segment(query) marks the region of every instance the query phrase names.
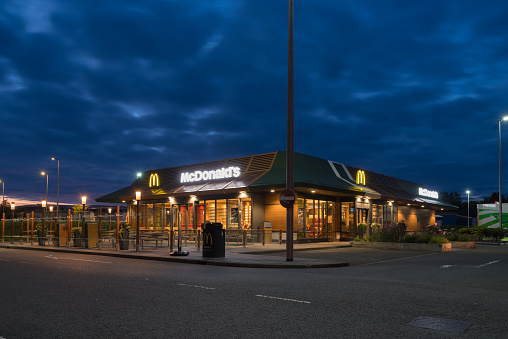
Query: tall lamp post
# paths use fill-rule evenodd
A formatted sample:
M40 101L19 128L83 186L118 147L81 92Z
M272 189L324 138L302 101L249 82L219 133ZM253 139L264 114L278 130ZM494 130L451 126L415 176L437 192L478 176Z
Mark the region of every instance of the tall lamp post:
M42 246L44 246L45 242L45 222L46 212L47 202L46 200L42 200L41 204L42 208L43 215L42 228ZM41 242L38 243L41 244Z
M11 244L13 244L13 235L14 231L13 233L14 228L13 224L15 211L15 203L11 203L11 212L12 210L11 217Z
M4 212L5 214L4 206L5 208L5 203L4 205L5 200L4 187L4 181L0 180L0 181L2 184L2 216Z
M139 228L140 222L140 215L139 208L141 197L141 193L140 191L136 191L135 196L136 198L137 212L136 233L136 252L139 252L139 239L140 226Z
M468 198L468 203L467 207L468 205L467 218L467 228L471 227L470 226L469 217L470 209L469 205L470 201L470 191L468 190L466 191Z
M57 177L57 203L56 218L58 221L59 215L59 166L60 168L59 163L60 159L52 157L51 159L57 161L57 170L58 168Z
M502 229L502 190L501 169L501 121L506 121L508 120L508 116L504 116L503 118L499 119L498 123L499 137L499 221L500 229Z
M41 175L45 176L43 175L45 175L47 180L45 181L47 181L46 188L46 203L48 200L48 189L49 179L49 175L47 173L43 172L41 172ZM47 211L47 206L46 208L46 213Z
M86 196L83 195L82 198L82 248L85 248L85 240L87 237L87 233L88 233L85 226L85 218L86 198L87 200Z

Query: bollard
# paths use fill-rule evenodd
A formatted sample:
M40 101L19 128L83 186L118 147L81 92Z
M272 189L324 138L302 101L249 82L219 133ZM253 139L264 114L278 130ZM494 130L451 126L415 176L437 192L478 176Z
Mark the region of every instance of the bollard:
M243 247L246 247L246 238L247 240L246 234L246 230L243 230L242 243L243 241Z
M174 236L174 232L171 228L170 233L170 252L173 252Z
M263 230L261 231L262 239L262 246L265 246L265 230Z
M278 231L280 232L279 239L279 244L282 244L282 230Z
M200 251L201 243L201 230L197 230L197 247L198 251Z

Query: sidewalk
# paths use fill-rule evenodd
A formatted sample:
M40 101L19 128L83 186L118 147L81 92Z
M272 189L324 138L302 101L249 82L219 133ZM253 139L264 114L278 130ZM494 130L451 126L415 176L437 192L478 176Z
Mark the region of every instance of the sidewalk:
M297 252L303 251L343 247L351 247L350 242L325 242L321 243L294 244L293 249L294 253L293 257L293 261L286 261L285 257L269 255L276 253L286 253L286 244L271 243L264 246L260 244L250 244L246 247L239 245L227 245L225 248L225 257L221 258L202 258L202 250L198 251L196 246L188 246L182 247L182 251L186 251L190 254L187 256L170 256L170 247L149 248L145 245L145 249L136 252L135 249L124 250L120 251L110 247L99 249L95 248L89 249L85 249L74 247L62 247L44 246L25 244L20 244L0 243L0 248L46 251L64 253L73 253L119 257L135 259L152 260L194 264L237 267L260 268L319 268L340 267L349 266L349 263L324 260L311 260L298 257ZM175 246L174 250L178 250Z

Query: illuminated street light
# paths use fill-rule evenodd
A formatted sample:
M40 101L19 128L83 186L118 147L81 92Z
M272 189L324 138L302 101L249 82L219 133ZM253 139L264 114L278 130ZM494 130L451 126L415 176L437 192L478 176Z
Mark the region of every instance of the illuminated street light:
M137 214L136 233L136 252L139 252L139 237L140 215L139 208L141 197L141 193L140 191L136 191L135 195L136 199L137 210Z
M58 220L59 214L59 172L60 164L59 166L60 159L52 157L51 160L57 161L57 167L58 171L57 174L57 206L56 217Z
M88 233L85 227L85 214L86 196L83 195L82 198L82 205L83 209L82 216L82 248L85 248L85 241L87 234L85 233Z
M467 228L469 228L469 210L470 196L470 192L468 189L466 192L468 196L468 209L467 218L468 216L467 223Z
M5 199L4 188L4 184L5 182L1 180L0 181L2 184L2 216L5 212L4 208L5 206Z
M499 128L499 221L500 229L502 229L502 191L501 170L501 121L506 121L508 120L508 116L504 116L503 118L499 119L498 124Z
M11 203L11 234L11 244L13 244L13 232L14 228L13 224L15 211L15 203Z
M48 201L48 189L49 179L49 175L47 173L43 172L41 172L41 175L45 176L43 175L45 175L47 180L46 191L46 201Z

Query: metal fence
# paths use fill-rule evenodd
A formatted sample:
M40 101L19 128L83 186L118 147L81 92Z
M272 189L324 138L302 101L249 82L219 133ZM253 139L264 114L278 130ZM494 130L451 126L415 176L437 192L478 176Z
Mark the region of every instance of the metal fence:
M108 249L120 249L126 245L129 249L133 249L137 241L137 233L135 227L130 228L127 238L122 237L120 225L127 225L126 215L109 215L91 217L87 216L68 216L64 218L35 218L29 217L22 219L2 219L2 228L1 239L2 243L27 244L38 246L73 247ZM179 231L175 228L157 229L140 229L139 242L141 248L153 248L168 247L172 250L178 243L179 237L182 246L194 246L201 250L203 238L201 229L187 229ZM286 237L286 233L281 231L249 230L225 230L225 244L233 246L245 246L257 244L278 243L282 244Z

